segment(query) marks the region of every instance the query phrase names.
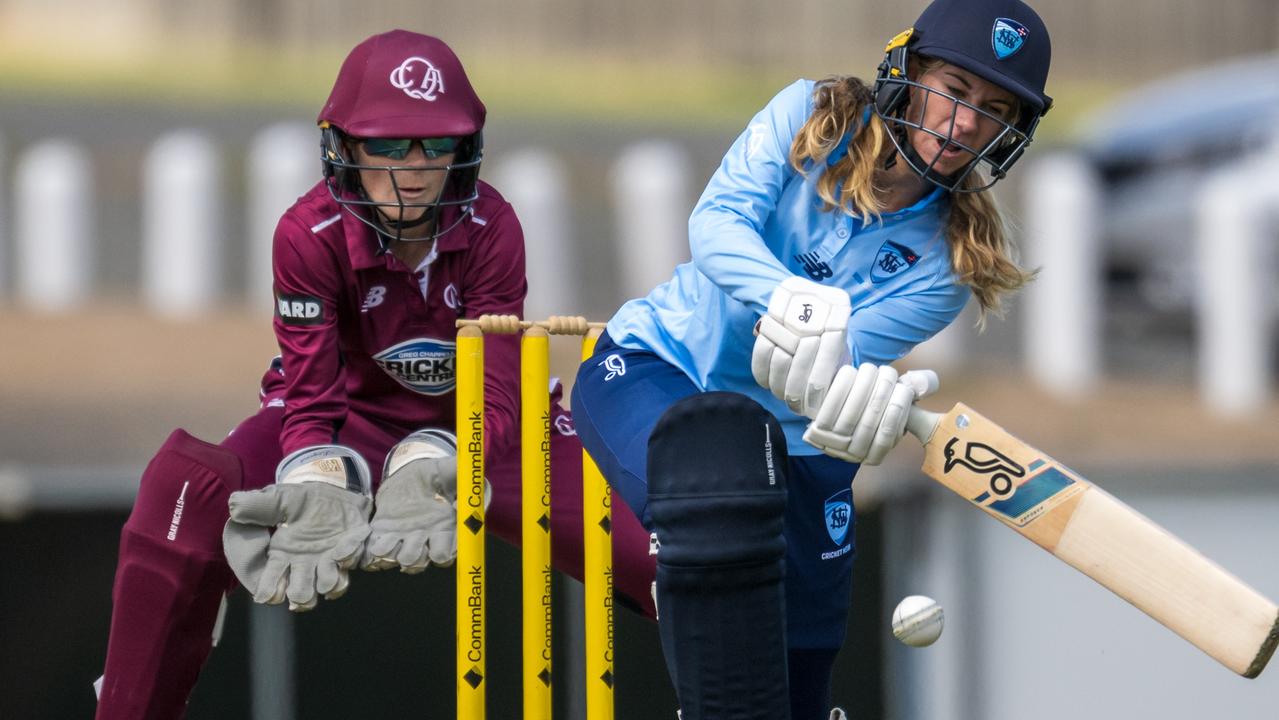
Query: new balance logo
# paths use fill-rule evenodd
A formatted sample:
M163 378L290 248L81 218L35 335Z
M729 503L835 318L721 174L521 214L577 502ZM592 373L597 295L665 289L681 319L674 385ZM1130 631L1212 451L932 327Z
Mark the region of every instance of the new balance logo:
M366 313L370 308L375 307L383 303L387 291L385 286L378 285L371 287L361 307L361 312Z
M832 277L833 272L828 263L821 261L818 253L814 252L812 253L802 253L794 256L795 260L800 263L802 268L807 275L815 281L819 281L823 279Z

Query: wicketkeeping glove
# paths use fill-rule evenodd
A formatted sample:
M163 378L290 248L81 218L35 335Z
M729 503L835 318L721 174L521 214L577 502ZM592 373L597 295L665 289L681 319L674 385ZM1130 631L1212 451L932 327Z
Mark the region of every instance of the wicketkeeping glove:
M751 361L751 369L756 382L784 401L793 412L813 418L839 367L849 362L846 335L852 305L848 294L839 288L825 286L794 275L786 279L773 290L767 312L758 323Z
M399 567L403 573L421 573L428 565L447 566L454 562L457 552L456 529L456 437L443 430L428 429L414 432L394 447L387 456L382 482L375 498L376 509L371 523L372 531L360 565L365 570L381 570Z
M855 368L849 365L840 368L824 401L802 438L832 457L867 465L878 465L900 440L904 433L911 406L916 400L936 391L938 383L936 374L930 370L910 371L900 376L892 367L864 363Z
M348 570L358 562L370 530L368 520L372 505L370 475L366 461L352 449L337 444L305 448L286 457L277 468L276 484L258 490L234 492L229 498L230 519L224 528L223 541L228 563L242 584L252 593L255 603L280 604L287 598L290 611L312 610L320 595L333 600L344 594L349 586Z

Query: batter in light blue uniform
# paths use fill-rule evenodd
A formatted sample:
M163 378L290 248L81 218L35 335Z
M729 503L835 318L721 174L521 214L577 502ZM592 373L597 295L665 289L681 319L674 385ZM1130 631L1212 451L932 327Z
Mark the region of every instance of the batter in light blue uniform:
M874 85L849 77L797 81L779 92L751 121L729 149L692 213L689 225L692 259L645 297L627 302L611 319L593 357L581 365L573 397L574 416L584 445L625 501L660 543L656 593L664 651L685 719L827 718L831 666L845 635L854 551L851 481L860 463L877 464L902 436L910 404L931 388L924 374L900 375L888 365L950 324L973 297L983 313L998 310L1000 296L1030 279L1013 261L1000 216L985 191L1022 155L1051 100L1044 93L1051 49L1041 18L1019 0L935 0L912 27L890 41Z

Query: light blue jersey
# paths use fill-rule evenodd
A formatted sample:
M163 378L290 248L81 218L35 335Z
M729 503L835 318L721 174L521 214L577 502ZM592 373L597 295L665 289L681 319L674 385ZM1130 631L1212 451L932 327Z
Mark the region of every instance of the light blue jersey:
M808 419L791 412L783 402L755 383L750 368L754 324L766 310L773 289L788 276L797 275L848 291L852 304L847 341L853 362L891 363L945 327L961 312L971 293L954 275L944 234L949 203L947 194L939 188L911 207L885 216L863 228L861 219L840 211L824 211L815 184L824 166L803 176L787 161L792 140L813 110L814 81L800 80L781 91L754 119L729 150L692 213L689 224L692 261L679 266L670 280L654 289L647 297L626 302L608 323L607 332L619 346L647 349L680 369L703 390L727 390L748 395L773 413L786 431L790 454L813 455L820 451L801 440Z

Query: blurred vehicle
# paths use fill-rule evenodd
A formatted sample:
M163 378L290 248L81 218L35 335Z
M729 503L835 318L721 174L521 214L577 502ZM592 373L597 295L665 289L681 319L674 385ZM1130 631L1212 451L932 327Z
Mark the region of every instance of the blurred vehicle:
M1083 123L1078 145L1101 176L1104 212L1101 221L1111 307L1161 316L1185 330L1193 313L1195 289L1194 237L1196 200L1200 186L1209 174L1249 156L1279 151L1279 53L1239 59L1167 77L1129 92L1120 100L1095 113ZM1247 262L1251 259L1233 258L1225 263Z

